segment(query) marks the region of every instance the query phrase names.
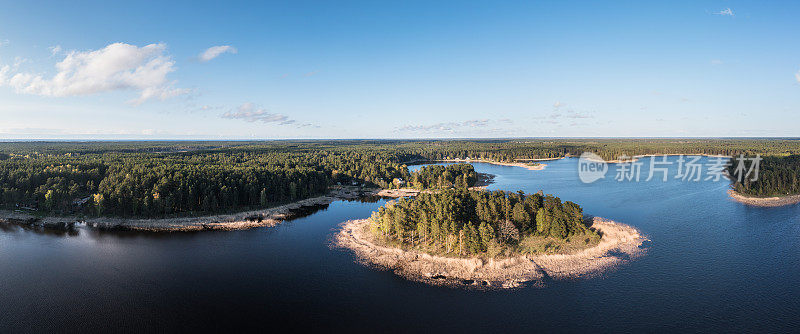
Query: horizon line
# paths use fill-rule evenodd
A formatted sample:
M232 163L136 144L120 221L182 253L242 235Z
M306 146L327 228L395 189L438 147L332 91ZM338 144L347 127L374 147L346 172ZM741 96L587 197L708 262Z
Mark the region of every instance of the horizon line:
M590 136L584 137L564 137L552 136L550 137L427 137L405 138L285 138L272 138L252 139L232 138L204 139L200 138L194 139L160 138L147 139L125 138L114 139L110 138L65 138L61 139L57 138L18 138L0 139L0 143L46 142L258 142L281 141L365 141L371 140L376 141L433 141L476 140L531 140L554 139L745 139L756 140L760 139L767 140L800 140L800 136L796 137L776 136L693 136L671 137L666 136L660 137L640 137L608 136L594 137Z

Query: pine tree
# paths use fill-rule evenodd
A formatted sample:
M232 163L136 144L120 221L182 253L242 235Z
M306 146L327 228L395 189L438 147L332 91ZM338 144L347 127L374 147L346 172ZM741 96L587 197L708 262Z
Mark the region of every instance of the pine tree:
M545 209L540 207L536 214L536 230L540 235L544 235L549 234L550 229L549 218Z
M526 212L525 205L521 202L517 202L513 207L512 214L512 218L518 227L519 226L522 231L527 231L531 224L531 218L527 211Z
M495 235L494 229L491 226L491 225L485 222L481 222L479 226L479 232L482 246L481 247L482 250L485 251L492 240L494 239Z

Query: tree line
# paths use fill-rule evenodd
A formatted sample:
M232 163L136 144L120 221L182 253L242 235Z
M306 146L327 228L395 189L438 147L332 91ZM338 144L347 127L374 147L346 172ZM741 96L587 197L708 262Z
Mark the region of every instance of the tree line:
M478 175L471 164L460 163L445 166L439 165L429 165L421 168L413 174L412 183L412 187L418 189L446 189L453 188L466 189L475 185L478 179Z
M800 194L800 155L791 155L789 156L767 156L760 162L758 172L758 177L753 181L754 171L747 176L743 175L740 182L736 169L738 164L736 161L728 166L728 173L731 177L733 184L733 189L739 193L750 196L761 197L784 196L789 195Z
M413 161L467 158L501 161L575 156L589 150L607 159L614 159L621 155L673 153L720 154L735 156L740 153L764 156L760 181L733 185L737 191L754 196L799 194L797 157L800 153L800 141L790 139L494 139L490 140L359 140L283 141L117 142L0 142L0 208L31 208L54 213L79 213L95 215L150 216L215 212L261 206L305 198L323 193L328 187L339 184L389 188L401 186L403 180L418 188L466 188L474 184L474 170L464 164L449 168L433 167L412 175L405 164Z
M473 191L458 189L451 189L428 193L421 193L414 198L401 199L387 205L374 212L370 219L370 229L379 239L409 247L415 247L436 253L459 255L471 255L487 253L496 253L498 249L505 247L513 248L526 238L539 237L562 239L573 237L597 238L597 234L584 224L582 207L572 202L563 202L557 197L551 195L531 194L497 191Z
M340 184L390 188L395 178L411 178L407 167L396 162L391 153L346 146L328 150L319 150L312 146L294 147L270 144L256 147L241 145L234 147L184 151L152 152L138 150L119 152L114 144L109 152L101 149L75 152L35 152L11 153L0 162L0 206L7 208L26 208L55 213L78 213L90 215L139 216L149 217L177 214L208 213L263 206L302 199L325 193L330 186Z

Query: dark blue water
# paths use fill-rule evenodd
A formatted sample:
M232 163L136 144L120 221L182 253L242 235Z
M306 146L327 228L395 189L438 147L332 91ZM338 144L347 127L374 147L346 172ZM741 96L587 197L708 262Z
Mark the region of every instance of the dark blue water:
M489 189L552 193L583 206L586 213L613 219L639 228L652 239L647 255L596 278L546 282L545 286L488 292L432 287L402 279L389 272L373 270L356 263L347 251L330 249L328 243L338 224L348 219L366 217L383 203L335 202L325 210L274 227L242 231L162 234L104 233L82 230L69 234L36 231L6 226L0 232L0 331L164 331L227 330L244 327L395 332L424 331L476 331L643 332L664 331L736 332L795 331L800 324L800 206L755 209L730 201L726 196L727 181L686 182L670 178L669 182L616 182L612 170L606 178L588 186L577 180L576 158L549 162L545 171L529 171L522 168L475 164L477 171L498 175Z

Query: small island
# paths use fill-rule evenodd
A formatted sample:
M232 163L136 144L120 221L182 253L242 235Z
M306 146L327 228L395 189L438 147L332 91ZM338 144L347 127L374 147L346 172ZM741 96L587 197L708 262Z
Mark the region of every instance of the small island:
M571 202L563 202L558 198L550 195L452 189L434 192L420 193L413 197L392 202L381 208L368 219L345 222L334 240L335 245L352 250L363 263L389 269L406 278L436 285L471 286L486 288L511 288L528 281L541 282L543 278L567 278L584 276L599 272L641 255L643 251L640 247L646 239L633 227L596 217L585 218L581 206Z

